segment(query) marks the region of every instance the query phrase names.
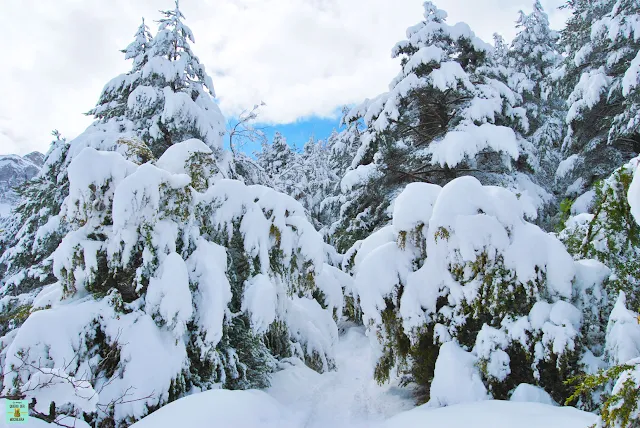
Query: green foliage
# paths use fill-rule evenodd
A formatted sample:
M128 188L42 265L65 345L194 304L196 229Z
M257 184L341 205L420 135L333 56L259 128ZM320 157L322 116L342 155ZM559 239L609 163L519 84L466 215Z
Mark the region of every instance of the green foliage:
M119 145L126 146L125 154L127 159L131 160L139 164L143 164L155 160L155 158L153 154L147 145L142 141L136 138L120 138L115 143Z
M383 346L383 355L379 360L376 365L374 373L374 377L379 384L386 383L389 379L391 370L395 367L397 362L405 362L409 355L410 343L409 339L404 333L398 311L399 302L401 295L401 290L396 300L388 297L385 300L386 308L381 312L382 322L382 328L379 328L376 333L378 340Z
M363 325L362 316L362 312L359 303L359 299L351 294L345 293L344 297L344 301L343 316L348 320L354 322L359 325Z
M640 402L640 387L634 380L633 372L637 370L637 366L624 364L612 367L606 370L601 370L595 374L585 375L571 378L565 383L569 386L574 386L574 393L566 400L565 404L569 404L591 394L593 392L613 383L622 381L621 385L611 394L604 395L601 413L602 424L603 428L627 427L637 426L638 420L633 416L637 413Z
M336 225L330 240L338 251L344 253L350 248L359 240L363 240L386 223L390 219L387 210L390 202L380 190L385 185L377 181L372 181L357 192L349 196L348 202L343 205L340 218Z
M559 216L558 223L556 226L556 230L559 232L565 228L566 222L569 218L571 214L571 207L574 201L570 198L566 198L561 201L559 208Z
M640 307L640 227L631 214L631 210L628 202L627 195L633 176L633 170L628 166L624 166L613 173L610 178L599 183L595 188L595 197L593 205L593 218L588 222L563 231L559 236L566 246L568 251L577 259L591 258L600 261L611 269L613 274L606 288L610 295L617 296L621 290L626 293L629 304L633 307Z
M238 389L265 388L269 386L269 376L275 365L275 361L261 338L252 332L248 316L242 315L234 318L226 327L227 331L222 337L227 339L220 343L219 348L225 349L224 355L226 362L224 366L226 373L226 381L224 385L225 389Z
M22 325L33 311L31 305L18 305L7 303L0 315L0 334L4 335L7 332Z
M191 179L191 186L196 190L200 192L204 191L212 184L210 181L213 176L219 171L214 158L210 153L196 152L191 155L187 162L186 168Z
M453 279L463 287L472 287L475 291L470 298L462 299L458 304L452 304L446 290L438 299L435 312L430 315L426 323L414 331L404 331L398 308L403 289L401 283L397 286L393 297L386 297L386 307L381 313L382 324L374 326L379 341L382 345L382 355L375 368L375 379L380 383L387 382L394 367L408 380L417 384L417 397L419 402L427 401L442 338L436 336L436 326L446 329L464 349L471 350L476 343L478 334L485 325L500 330L505 320L527 316L546 287L546 275L538 270L537 279L522 283L513 271L506 269L502 255L491 257L485 251L476 256L474 261L450 264L449 269ZM537 384L549 392L556 401L564 401L571 393L562 381L580 373L579 352L566 349L554 352L551 344L546 343L541 331L528 332L526 341L522 343L514 340L503 350L509 357L511 370L505 379L495 379L486 370L487 361L480 359L479 364L485 385L496 399L508 399L511 391L521 383ZM436 233L439 239L450 239L449 231L440 228ZM536 345L548 355L541 360Z

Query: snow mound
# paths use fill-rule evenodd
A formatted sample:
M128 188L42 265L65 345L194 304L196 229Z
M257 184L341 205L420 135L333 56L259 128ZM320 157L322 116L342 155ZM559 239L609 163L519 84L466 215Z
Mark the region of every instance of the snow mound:
M435 407L448 406L461 403L485 400L490 398L480 376L476 363L476 357L472 354L465 351L455 342L447 342L441 346L436 362L434 379L431 384L430 393L431 398L428 405Z
M551 405L556 405L555 401L551 397L548 393L541 388L533 385L522 383L514 390L510 398L510 401L515 402L533 402Z
M556 407L539 403L527 403L489 400L481 402L457 405L436 409L432 409L425 405L410 411L402 413L388 420L382 427L387 428L421 428L426 426L456 428L511 428L515 427L524 428L554 427L573 428L583 428L595 424L598 416L572 408Z
M190 172L185 168L185 164L193 154L197 153L212 154L212 150L203 141L196 139L190 139L170 146L156 162L156 166L174 174L186 174Z
M206 392L195 394L171 403L131 426L133 428L160 428L179 427L202 428L214 426L221 428L234 428L238 427L247 428L253 427L270 428L291 428L299 426L291 416L287 414L285 408L274 399L264 392L255 390L240 391L224 390L212 390Z

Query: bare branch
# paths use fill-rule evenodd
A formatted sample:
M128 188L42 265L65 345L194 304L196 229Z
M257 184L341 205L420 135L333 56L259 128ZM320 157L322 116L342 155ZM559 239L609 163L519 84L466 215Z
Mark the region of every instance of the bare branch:
M266 143L267 139L264 131L267 127L255 127L252 123L258 118L258 111L261 107L266 105L263 101L259 104L254 105L250 111L244 110L240 113L237 121L229 131L229 142L230 148L234 156L236 156L236 144L233 140L237 141L237 145L241 147L248 142L257 142Z

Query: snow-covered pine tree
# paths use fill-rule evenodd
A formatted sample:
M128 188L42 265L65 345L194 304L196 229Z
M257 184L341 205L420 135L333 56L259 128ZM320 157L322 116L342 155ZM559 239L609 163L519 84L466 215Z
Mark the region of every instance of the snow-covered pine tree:
M627 300L632 308L640 308L640 242L640 228L631 215L631 209L627 200L627 196L639 159L633 159L632 161L619 168L609 177L596 185L594 190L585 194L583 198L574 203L573 215L566 220L566 229L561 232L559 236L565 243L569 252L577 258L591 258L599 260L612 269L613 275L609 284L610 292L614 299L620 291L625 291Z
M638 229L640 222L640 176L638 172L640 158L636 158L617 170L606 180L596 188L597 195L592 209L594 214L582 213L567 221L568 228L560 235L570 239L567 248L583 250L598 258L603 258L613 269L607 289L609 304L596 306L596 310L607 315L606 333L601 358L603 371L591 370L586 377L580 378L573 397L594 396L603 401L599 411L601 418L600 427L608 428L636 426L640 412L640 335L639 315L634 309L638 308ZM619 252L620 263L616 260ZM629 301L630 295L634 302Z
M552 189L555 173L560 160L559 152L565 127L564 118L566 113L563 101L552 88L551 77L556 68L561 65L562 57L559 53L559 34L550 28L548 17L539 0L535 0L532 13L528 14L521 12L517 24L518 32L508 52L508 84L522 96L529 124L529 128L526 135L535 146L540 160L540 167L537 171L537 178L543 182L545 188Z
M96 422L109 419L118 426L134 421L193 389L265 387L278 358L296 356L320 372L333 367L332 350L338 332L333 316L339 317L342 305L342 283L340 271L326 264L323 240L307 219L305 209L290 197L261 186L247 186L236 180L215 179L213 171L202 167L214 164L214 153L203 142L193 139L171 146L155 164L138 165L124 158L121 153L84 148L68 166L70 189L60 213L71 226L51 258L57 282L44 288L33 301L31 314L20 328L3 338L2 363L5 376L3 386L6 394L25 392L44 409L50 405L40 389L25 391L21 389L41 366L63 369L67 375L88 381L97 393L97 410L92 412ZM133 388L141 395L131 405L109 406ZM56 408L74 414L78 409L56 401Z
M308 210L318 229L321 229L332 224L332 216L330 211L324 202L335 192L340 177L332 163L332 148L328 141L311 139L303 146L302 161L305 179L303 190L304 195L300 200Z
M507 83L522 99L522 105L527 115L528 128L523 134L532 144L537 157L532 160L534 172L534 181L543 187L547 192L551 192L555 185L555 174L561 159L560 150L565 128L564 120L566 113L565 102L553 88L554 72L561 63L562 57L559 53L559 34L550 28L548 17L539 1L535 0L531 14L527 14L521 11L517 23L518 31L508 50L500 46L501 40L496 41L497 48L494 54L499 72ZM549 231L557 221L557 204L549 194L541 193L542 208L536 223Z
M610 175L613 170L640 152L638 83L640 76L640 39L638 25L640 7L635 0L576 0L569 3L574 12L564 31L562 41L568 53L561 75L560 85L569 107L566 122L569 126L563 145L564 162L559 167L557 176L567 196L574 197L591 188L595 182Z
M322 213L324 226L323 231L325 238L333 245L337 244L334 233L334 228L339 225L341 207L345 207L345 203L349 201L349 194L342 194L340 182L342 178L349 169L360 145L360 136L362 129L362 125L361 121L353 121L347 125L343 121L344 116L348 113L349 109L345 107L343 113L340 124L345 126L341 132L334 130L327 140L328 157L328 169L332 181L330 185L327 185L327 192L324 198L320 203L319 209Z
M272 144L264 143L261 152L256 153L258 163L270 177L270 181L275 189L291 196L302 204L309 213L314 223L315 227L319 230L331 223L331 216L324 208L322 202L334 192L339 179L331 163L332 151L325 141L311 137L305 144L301 153L297 153L293 151L282 134L276 131Z
M194 42L193 34L183 21L184 17L177 1L175 9L160 12L164 15L159 21L159 30L151 42L142 25L136 34L134 42L125 50L126 56L134 59L132 71L115 78L105 86L96 107L88 113L106 124L113 118L118 118L117 123L122 129L133 133L148 147L157 159L171 144L193 138L197 138L203 141L218 154L220 167L226 175L231 167L229 154L222 155L222 137L224 133L224 119L213 99L215 95L212 80L191 49L190 42ZM131 57L133 51L139 52L138 56Z
M520 135L529 129L526 110L519 106L522 97L510 89L491 60L492 47L483 42L463 23L452 25L446 23L446 13L426 1L423 21L407 30L407 38L393 48L393 57L401 57L401 71L391 84L389 91L356 107L348 114L347 121L364 120L366 127L360 138L361 144L349 171L342 179L343 192L350 194L335 230L339 250L343 251L389 220L389 203L408 182L421 181L443 184L461 175L474 175L484 183L501 184L519 189L519 193L534 205L540 206L549 196L523 172L530 172L537 163L535 148Z
M555 31L551 30L548 17L539 0L535 0L532 12L528 15L521 11L517 24L518 32L513 40L508 54L512 67L523 73L530 82L522 82L526 85L522 90L528 92L530 97L540 101L549 90L547 78L561 62L562 58L558 51L558 44L559 34ZM538 111L530 111L532 119L536 119Z
M508 62L509 46L505 41L502 35L494 32L493 37L494 42L493 49L492 58L496 65L503 66L507 66Z
M187 40L194 40L191 31L182 23L183 16L176 4L176 10L165 11L156 39L151 38L144 23L138 28L133 42L124 50L125 57L133 60L132 70L111 80L103 89L96 107L89 112L97 119L86 131L69 144L59 139L52 146L39 179L33 183L33 188L27 186L24 203L30 206L41 202L33 201L33 195L45 191L42 186L53 192L51 197L43 198L43 203L53 204L45 210L37 209L30 210L27 217L19 216L13 220L14 226L7 228L6 249L1 257L6 285L1 292L2 296L29 293L50 281L52 277L48 258L62 236L51 234L54 222L63 221L57 214L68 190L67 166L84 147L93 147L99 150L116 150L136 163L144 163L163 153L171 144L190 138L201 138L216 154L214 169L228 176L232 167L229 154L222 151L222 138L225 123L219 108L213 101L213 84L191 49ZM39 241L32 238L45 234L53 239L44 247L33 248ZM28 298L23 305L30 303Z
M288 144L285 137L279 132L275 132L273 139L271 143L265 142L262 145L261 151L256 154L258 164L266 171L268 175L274 179L294 164L296 155Z

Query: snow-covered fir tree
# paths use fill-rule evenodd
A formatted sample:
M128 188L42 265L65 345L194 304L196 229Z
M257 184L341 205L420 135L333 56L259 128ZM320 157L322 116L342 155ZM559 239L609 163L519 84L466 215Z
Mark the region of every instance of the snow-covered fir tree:
M139 71L148 62L149 52L151 47L152 37L148 27L145 23L143 18L141 23L134 37L134 41L132 42L124 49L121 52L125 54L125 59L132 59L133 61L132 71Z
M612 175L595 186L594 190L586 193L569 206L565 206L567 218L564 223L566 228L558 235L574 258L589 258L598 260L610 267L612 274L608 286L613 302L620 291L626 292L626 301L634 308L640 308L640 228L633 218L627 197L637 166L637 158L615 170Z
M640 150L638 135L638 85L640 61L638 55L640 37L637 23L640 9L636 0L600 0L594 1L576 0L570 3L573 14L563 32L563 43L566 47L567 57L564 67L560 71L560 86L567 100L568 112L566 119L568 126L567 135L563 143L564 160L557 174L567 196L576 197L592 187L596 181L605 178L616 168L636 155Z
M567 229L560 235L567 241L568 249L582 251L611 265L612 274L609 279L609 284L604 290L609 302L604 301L594 309L607 319L605 340L599 342L603 348L601 357L601 371L592 370L585 378L581 378L573 397L595 396L601 398L602 404L599 410L601 417L599 425L607 428L636 426L640 413L640 382L638 382L640 371L640 330L638 309L638 263L637 238L640 221L640 176L637 171L640 158L634 158L595 188L596 197L590 209L591 213L579 213L567 221Z
M539 0L533 3L533 10L529 15L521 11L517 24L518 32L508 52L508 83L522 96L527 115L529 126L526 135L536 148L540 164L537 169L536 177L543 182L545 188L549 189L553 186L555 172L560 160L559 152L565 128L564 119L566 112L563 101L553 89L552 74L562 61L558 44L559 34L550 28L548 17Z
M143 24L136 34L134 42L125 51L125 57L134 59L132 70L111 80L104 88L96 107L89 112L105 125L120 126L122 132L130 132L141 140L151 151L157 159L171 144L191 138L197 138L203 141L214 151L221 150L224 131L224 119L213 99L215 95L212 80L191 49L190 42L194 42L193 34L183 21L184 17L176 2L175 10L162 11L163 18L159 20L159 30L151 42ZM228 159L219 154L220 167L228 174Z
M339 155L327 141L310 138L305 144L301 153L295 152L288 144L285 137L277 131L271 144L264 142L261 152L257 153L257 162L269 176L269 181L274 188L297 199L308 211L318 230L330 224L333 218L322 202L335 192L339 179L336 162L344 162L345 154ZM342 156L340 160L333 156Z
M288 144L286 139L280 132L276 132L271 143L266 142L262 144L262 149L257 155L258 164L272 177L278 176L289 168L292 167L295 162L296 155Z
M430 2L425 2L423 21L407 30L407 39L393 47L393 56L402 58L400 72L390 85L389 91L352 109L347 116L347 122L363 120L366 126L360 137L360 145L350 168L341 181L346 202L341 211L341 218L335 226L337 248L343 251L389 220L389 203L408 182L421 181L443 184L461 175L474 175L486 184L500 184L515 188L534 205L542 206L551 196L531 180L527 173L533 171L538 163L536 149L523 135L530 128L526 110L521 107L523 97L509 88L507 79L491 60L492 47L478 38L465 23L446 24L446 13Z
M302 160L305 179L304 181L303 194L300 199L303 204L309 210L318 230L331 224L333 217L331 212L323 202L327 200L330 196L334 194L340 179L339 170L331 163L337 160L333 157L335 145L330 146L331 142L322 140L316 140L312 137L303 147Z
M45 162L39 174L25 185L20 192L21 200L1 232L0 247L2 254L0 258L0 293L2 301L2 318L4 322L0 323L0 334L4 334L20 325L29 314L30 305L35 293L43 286L53 283L55 279L52 269L51 255L68 229L66 222L59 214L61 203L68 193L68 182L64 169L64 162L69 150L69 144L58 132L54 131L55 138L45 158Z
M216 153L215 169L227 177L232 169L229 154L222 151L222 136L224 132L224 119L213 99L213 85L205 70L191 50L188 41L193 39L191 32L182 22L183 16L176 4L176 10L164 11L157 36L152 40L143 22L136 33L134 41L124 51L126 57L133 60L132 70L113 79L103 89L96 107L89 112L98 119L70 145L61 140L55 141L47 157L41 177L28 188L25 203L34 204L48 203L53 206L39 206L37 210L29 211L29 218L18 217L14 221L15 227L7 228L5 250L2 256L6 286L2 290L2 295L28 292L48 282L51 277L50 262L46 260L57 243L53 241L42 252L33 246L37 241L32 238L38 234L49 234L60 221L63 226L65 221L56 215L68 191L67 168L73 158L85 147L93 147L100 150L116 150L137 163L144 163L160 155L172 144L190 138L199 138ZM42 192L41 186L49 187L51 196L37 202L33 201L33 195Z

